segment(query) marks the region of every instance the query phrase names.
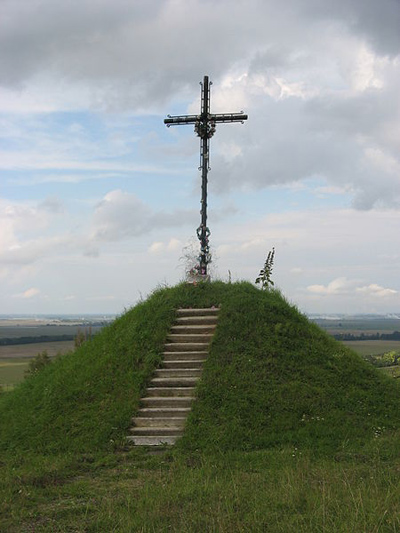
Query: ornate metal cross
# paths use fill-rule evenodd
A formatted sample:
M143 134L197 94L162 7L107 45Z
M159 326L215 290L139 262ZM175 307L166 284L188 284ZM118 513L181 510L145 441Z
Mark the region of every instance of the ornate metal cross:
M244 123L248 116L242 113L216 114L210 114L210 83L208 76L204 76L201 93L201 111L200 115L191 115L173 116L169 115L164 121L168 128L173 125L194 124L194 131L200 138L200 165L199 169L202 173L201 218L201 223L197 230L197 236L200 242L200 248L199 264L196 268L201 276L207 276L207 266L211 260L209 248L209 241L210 231L207 225L207 185L208 181L207 174L210 169L209 164L209 144L210 138L214 135L217 123L236 122Z

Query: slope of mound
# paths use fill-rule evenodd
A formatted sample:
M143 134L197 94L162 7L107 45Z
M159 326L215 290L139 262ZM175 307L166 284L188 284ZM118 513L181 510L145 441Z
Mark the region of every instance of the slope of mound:
M160 361L162 348L178 307L200 307L221 306L218 326L198 391L198 399L189 418L185 435L179 444L179 449L226 450L289 446L325 452L347 449L357 450L371 442L377 434L400 428L399 391L397 384L376 371L355 354L329 337L284 300L278 291L262 292L248 283L227 284L216 282L197 286L183 285L158 290L145 301L137 305L77 351L61 358L20 385L15 391L3 395L0 401L0 449L13 451L36 450L43 452L73 451L91 451L108 448L123 441L151 373Z
M286 302L277 291L262 292L250 285L242 285L222 308L216 333L198 392L198 400L194 406L185 435L180 445L189 449L250 450L273 447L292 446L294 454L304 448L320 453L326 453L358 451L375 440L400 428L399 386L363 360L360 356L333 339Z

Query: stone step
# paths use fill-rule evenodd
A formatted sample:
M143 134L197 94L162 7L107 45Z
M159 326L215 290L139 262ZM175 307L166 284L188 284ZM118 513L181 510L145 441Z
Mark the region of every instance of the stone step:
M200 378L203 369L199 368L162 368L155 371L155 378L176 378L185 377L192 378L190 377L196 378Z
M132 420L136 427L175 427L180 428L184 427L186 420L186 416L184 417L136 417L132 419Z
M166 369L182 369L180 368L189 369L202 369L204 361L202 360L197 360L193 359L195 360L174 360L164 361L163 364L163 368Z
M165 435L161 436L130 436L126 437L127 441L135 445L144 446L153 446L172 445L176 443L177 437L175 436L170 436Z
M197 309L189 308L185 309L181 308L182 309L177 309L177 315L178 317L187 316L197 316L195 317L204 316L217 316L220 309L218 308L209 308Z
M217 326L217 316L198 316L200 317L192 316L188 316L186 317L178 317L176 318L174 326L185 325L189 326L192 325L198 326L202 325Z
M173 427L167 426L165 427L139 427L131 428L131 434L139 436L168 436L181 436L183 433L183 427Z
M164 346L164 350L167 352L173 352L186 351L190 352L197 351L207 351L209 346L209 342L204 343L196 342L186 342L182 343L175 342L171 343L166 343Z
M141 405L145 408L171 408L169 407L178 408L189 408L194 398L188 397L157 397L153 396L151 397L145 397L140 400Z
M139 446L152 446L173 445L183 433L186 419L191 410L191 405L195 398L195 387L202 373L203 362L207 359L209 346L215 331L219 308L208 308L206 309L181 309L177 310L176 324L172 327L164 348L162 367L157 369L146 391L146 396L141 399L141 406L137 414L132 420L131 435L127 437L128 441Z
M208 353L207 351L196 351L190 352L178 351L173 352L163 352L163 358L164 362L171 361L184 360L188 361L191 360L204 361L207 359Z
M202 325L193 324L191 325L174 325L171 329L171 333L176 334L213 334L217 326L212 324L208 324Z
M141 408L138 412L137 417L152 418L163 418L186 417L192 409L189 407L170 408L168 407L156 407L150 408Z
M200 377L155 377L150 381L151 387L195 387Z
M151 396L162 397L189 397L194 398L195 392L195 387L148 387L146 391L147 397Z
M209 344L213 336L213 333L201 333L197 334L183 333L181 334L169 334L167 337L167 341L170 343L200 343Z

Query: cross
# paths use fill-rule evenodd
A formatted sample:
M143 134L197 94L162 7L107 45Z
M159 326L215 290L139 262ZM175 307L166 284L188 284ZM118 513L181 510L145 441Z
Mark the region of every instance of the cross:
M201 276L207 277L207 266L211 261L211 257L209 249L209 241L210 231L207 225L207 187L208 181L207 174L210 169L209 164L209 144L210 138L214 135L217 123L236 122L244 123L248 116L242 113L216 114L210 114L210 87L213 82L209 82L208 76L204 76L203 83L200 82L201 88L201 111L200 115L188 115L174 116L168 115L168 118L164 119L164 123L169 127L173 125L194 124L194 131L200 139L200 165L199 169L202 173L201 218L201 223L197 230L197 236L200 242L200 248L199 265L195 268Z

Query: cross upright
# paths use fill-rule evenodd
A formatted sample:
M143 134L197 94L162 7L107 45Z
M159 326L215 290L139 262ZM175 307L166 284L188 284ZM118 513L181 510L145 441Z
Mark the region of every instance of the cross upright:
M209 245L210 230L207 226L207 191L209 164L209 143L211 138L215 132L217 123L238 122L244 123L248 116L243 113L213 114L210 113L210 87L212 83L209 80L208 76L204 76L203 83L200 82L201 88L201 113L197 115L168 116L164 121L167 126L178 125L193 124L195 132L200 139L200 165L199 169L202 173L201 216L201 223L197 230L197 236L200 242L200 249L199 264L196 268L201 276L207 276L207 266L211 260Z

